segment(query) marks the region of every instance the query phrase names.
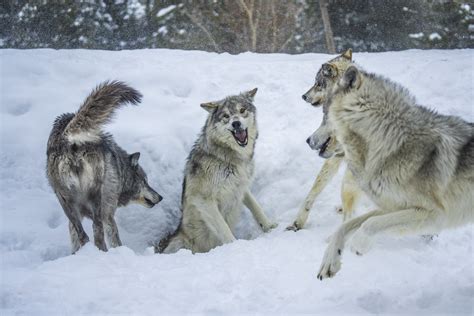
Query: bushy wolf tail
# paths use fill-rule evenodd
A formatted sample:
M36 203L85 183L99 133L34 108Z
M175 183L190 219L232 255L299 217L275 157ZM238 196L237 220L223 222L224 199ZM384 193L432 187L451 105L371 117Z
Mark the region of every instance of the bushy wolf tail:
M116 110L128 103L135 105L140 103L142 97L141 93L122 82L118 81L106 81L96 87L81 106L78 111L66 127L64 131L64 136L71 142L75 143L96 142L100 140L101 130L101 126L111 121Z

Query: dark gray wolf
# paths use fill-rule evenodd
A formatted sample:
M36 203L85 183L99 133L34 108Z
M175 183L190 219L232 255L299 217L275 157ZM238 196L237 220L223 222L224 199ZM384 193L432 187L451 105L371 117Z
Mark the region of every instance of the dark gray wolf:
M128 103L137 104L141 101L141 93L121 82L113 81L101 84L88 96L76 114L69 113L60 115L56 119L47 144L47 177L69 221L69 228L73 253L89 241L81 222L83 217L92 218L95 245L101 250L106 251L107 247L104 238L104 225L110 246L115 247L120 246L121 242L114 216L117 207L124 206L131 202L139 202L150 209L163 198L148 185L146 174L138 164L139 152L129 155L117 145L110 134L104 133L101 129L103 125L110 121L116 109Z
M416 100L405 88L383 77L363 71L352 65L347 69L342 77L334 87L329 99L330 105L328 109L329 123L345 154L345 160L359 186L378 207L378 209L345 222L332 236L324 256L318 276L321 280L335 275L341 267L341 256L346 239L352 234L351 250L360 256L370 249L372 241L378 234L389 233L433 234L443 229L455 227L472 222L474 217L474 124L453 116L441 115L416 104Z
M249 208L262 230L266 232L277 226L269 220L249 190L254 170L253 154L258 134L256 119L256 109L253 103L253 99L257 89L251 91L228 97L220 101L200 104L209 114L206 123L187 160L184 175L182 199L182 216L181 223L177 231L172 236L161 241L155 251L159 252L172 253L182 248L190 249L193 253L200 252L207 252L213 248L235 240L233 231L240 214L243 205Z
M292 224L286 229L296 231L304 227L315 200L320 193L335 175L344 159L344 154L336 139L332 134L328 121L328 96L337 82L342 76L346 69L353 64L352 57L352 50L348 48L345 52L323 64L317 73L314 85L301 97L307 102L315 107L323 106L324 117L320 126L307 140L308 145L314 150L319 151L319 155L324 158L328 158L318 174L311 189L300 208L296 218ZM343 215L344 221L350 218L353 212L354 206L359 199L361 191L355 182L350 170L346 170L343 180L341 191L342 208L339 210ZM329 158L327 151L336 151L336 153Z

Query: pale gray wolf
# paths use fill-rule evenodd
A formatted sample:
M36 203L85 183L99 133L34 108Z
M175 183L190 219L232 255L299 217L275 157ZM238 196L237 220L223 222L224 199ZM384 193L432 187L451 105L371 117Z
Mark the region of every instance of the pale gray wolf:
M292 224L286 229L296 231L303 228L308 218L311 209L317 197L337 172L344 158L344 154L333 135L328 123L328 96L337 82L348 67L353 64L352 57L352 50L348 48L345 52L323 64L317 73L314 85L302 96L303 100L316 107L323 106L323 119L320 126L307 140L308 145L314 150L318 150L321 157L328 158L323 165L315 180L311 189L300 208L298 212L297 217ZM355 206L361 195L361 191L355 182L351 172L347 169L344 175L341 190L342 207L339 211L343 214L344 221L351 217ZM338 153L329 158L325 151L337 150Z
M110 247L122 246L114 216L117 207L124 206L132 202L136 202L150 208L162 200L161 196L150 187L147 182L147 176L138 163L140 153L128 154L116 144L111 135L103 132L101 127L110 121L116 109L128 103L137 104L141 101L141 93L121 82L113 81L101 84L89 95L76 114L68 113L60 115L56 119L47 144L47 177L69 221L69 228L73 254L89 241L88 237L81 224L83 217L92 219L95 245L101 250L106 251L107 247L104 239L104 227Z
M182 198L181 204L182 210L182 219L177 231L171 236L162 240L155 250L157 252L172 253L184 248L188 249L195 253L207 252L215 247L231 242L236 239L233 231L238 220L243 204L249 209L264 232L276 227L267 217L251 193L250 187L254 170L254 150L258 134L256 119L256 108L253 102L257 89L253 90L215 102L204 103L200 106L209 112L205 125L187 159L184 175Z
M474 216L474 124L453 116L442 115L418 105L415 99L404 87L380 76L365 72L352 64L346 71L334 88L330 96L329 121L335 135L345 154L345 159L358 184L373 202L377 205L378 209L345 222L332 236L323 258L318 278L322 279L334 276L341 268L341 255L347 238L352 235L350 249L360 256L368 251L374 238L379 234L390 233L432 234L441 230L471 223Z

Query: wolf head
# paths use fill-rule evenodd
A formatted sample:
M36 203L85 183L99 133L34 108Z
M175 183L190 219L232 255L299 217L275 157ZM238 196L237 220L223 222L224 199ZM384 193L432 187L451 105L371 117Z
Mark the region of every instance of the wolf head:
M127 163L129 172L125 179L124 189L122 195L120 196L119 203L124 206L130 203L138 203L148 208L151 208L157 204L164 198L148 185L147 175L138 163L140 154L139 152L129 155Z
M257 91L257 87L255 89L233 96L228 97L220 101L204 103L200 106L210 113L206 123L205 132L208 141L234 150L241 153L246 153L253 152L253 148L258 134L256 122L256 108L252 102Z
M303 100L316 107L319 106L325 102L329 93L345 71L352 63L352 50L349 49L340 55L323 64L316 75L315 84L302 96Z
M341 155L344 153L342 147L336 139L332 131L328 118L328 111L330 104L329 102L326 102L323 107L324 117L323 115L323 120L320 126L306 141L312 150L319 150L319 156L323 158L327 159L335 155Z
M319 156L325 158L329 158L336 154L343 154L342 146L337 142L336 138L332 135L331 128L328 121L328 111L330 104L328 101L330 95L334 87L338 82L348 67L352 66L352 50L348 49L344 53L322 65L317 74L314 86L303 95L304 100L314 106L319 106L323 103L323 111L324 113L323 120L320 126L306 141L311 148L319 151Z

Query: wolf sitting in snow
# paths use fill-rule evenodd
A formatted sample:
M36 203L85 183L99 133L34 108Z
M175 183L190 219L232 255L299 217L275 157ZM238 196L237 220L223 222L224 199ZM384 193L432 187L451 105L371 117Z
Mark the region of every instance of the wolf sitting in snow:
M158 252L172 253L182 248L190 249L193 253L200 252L206 252L216 247L235 240L233 231L238 219L243 204L248 207L264 232L278 226L269 220L249 190L254 170L254 149L258 134L256 122L256 108L252 102L257 89L234 96L228 97L220 101L200 104L209 114L206 123L187 160L184 176L182 198L182 220L176 232L171 236L161 241L156 250Z

